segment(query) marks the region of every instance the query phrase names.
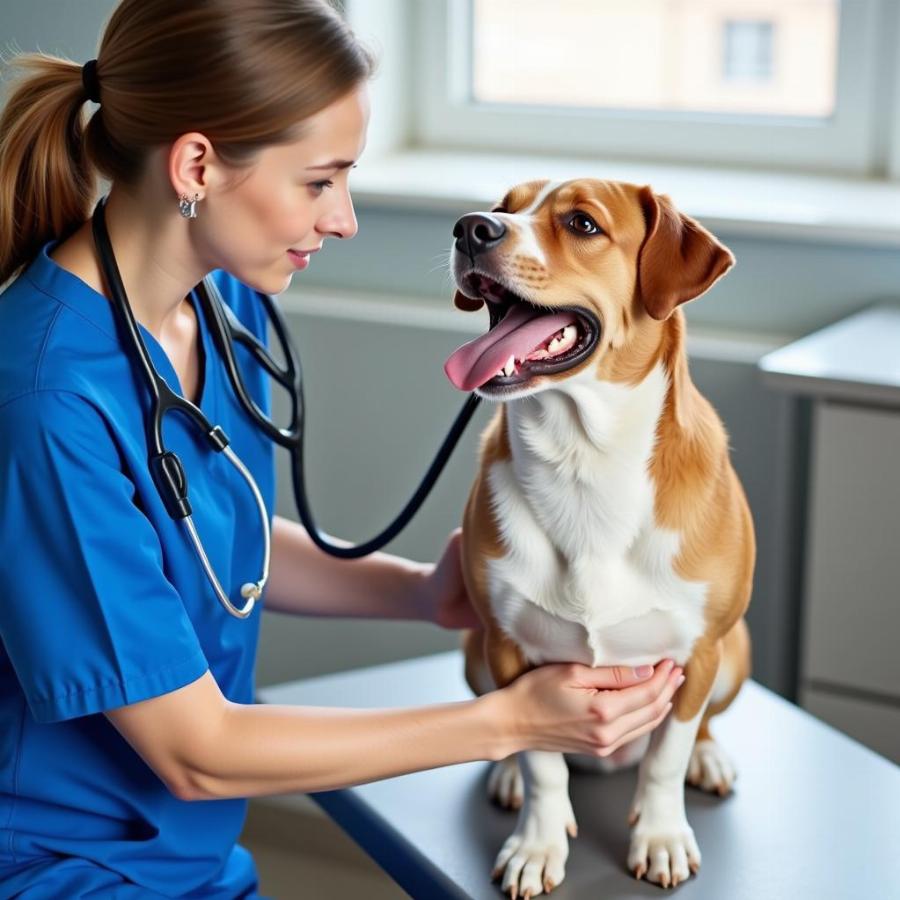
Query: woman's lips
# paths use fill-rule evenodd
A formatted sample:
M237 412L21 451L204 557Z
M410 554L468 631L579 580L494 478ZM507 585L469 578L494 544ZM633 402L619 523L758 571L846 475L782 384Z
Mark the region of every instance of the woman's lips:
M300 252L292 250L288 250L288 255L294 266L298 269L305 269L309 264L310 256L310 252Z

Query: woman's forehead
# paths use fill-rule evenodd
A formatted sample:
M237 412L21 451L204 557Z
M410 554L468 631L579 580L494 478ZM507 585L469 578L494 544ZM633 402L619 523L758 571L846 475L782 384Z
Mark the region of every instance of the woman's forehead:
M302 125L303 130L298 140L294 142L295 149L309 159L308 164L322 166L334 160L355 161L362 152L370 113L368 93L366 85L360 87L334 102L307 119Z

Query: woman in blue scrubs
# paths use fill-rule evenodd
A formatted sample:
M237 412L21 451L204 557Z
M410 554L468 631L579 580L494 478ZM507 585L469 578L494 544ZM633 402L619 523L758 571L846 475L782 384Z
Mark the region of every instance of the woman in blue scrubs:
M300 525L274 516L271 578L261 602L246 621L229 616L218 603L181 525L168 517L146 467L147 391L118 338L88 221L96 196L96 171L110 180L106 220L124 284L154 364L174 390L196 402L224 430L259 485L268 510L274 509L274 450L236 403L192 288L210 271L234 314L263 341L267 332L255 291L280 294L329 237L349 239L358 229L348 190L348 172L363 151L368 114L366 84L374 63L338 15L320 0L126 0L111 14L94 68L51 57L20 57L25 72L0 118L0 284L9 281L0 304L0 896L35 898L253 897L259 884L251 856L237 844L249 796L328 789L472 759L498 759L523 748L609 751L655 726L672 682L661 667L653 674L547 665L505 689L467 703L391 712L253 706L253 670L262 606L287 613L420 619L454 629L476 623L460 575L458 531L435 566L380 553L350 562L322 555ZM197 432L177 416L166 418L166 442L184 461L198 530L225 588L232 591L259 571L261 548L253 499L233 467L201 446ZM259 407L269 409L268 382L239 347L244 378ZM597 710L614 724L597 734ZM84 100L99 103L85 126Z

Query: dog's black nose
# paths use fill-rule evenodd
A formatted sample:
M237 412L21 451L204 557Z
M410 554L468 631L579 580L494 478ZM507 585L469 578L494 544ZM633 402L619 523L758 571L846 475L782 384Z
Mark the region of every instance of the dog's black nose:
M502 222L494 216L483 213L470 213L460 218L454 226L453 235L456 239L456 247L473 259L478 254L490 249L500 242L506 233L506 228Z

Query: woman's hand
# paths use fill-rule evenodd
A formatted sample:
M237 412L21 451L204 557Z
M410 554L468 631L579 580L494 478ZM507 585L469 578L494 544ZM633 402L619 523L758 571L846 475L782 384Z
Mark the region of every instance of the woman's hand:
M481 620L472 605L464 584L461 566L461 544L462 528L457 528L451 534L440 560L426 569L426 573L418 588L417 608L421 618L447 629L458 629L481 626Z
M615 750L657 727L671 710L674 693L683 681L682 669L671 660L663 660L649 675L639 676L631 667L596 667L559 663L544 665L523 675L507 687L487 697L504 702L514 745L508 752L529 749L574 752L603 757L611 755ZM426 568L417 590L416 606L421 618L449 629L479 627L482 623L467 594L461 570L461 528L457 528L451 534L440 560Z
M652 677L642 678L629 667L590 667L579 664L548 664L529 671L495 694L504 698L510 711L514 737L512 750L543 750L580 753L604 758L623 745L652 730L662 722L672 707L671 699L683 680L682 669L667 659L655 666Z

